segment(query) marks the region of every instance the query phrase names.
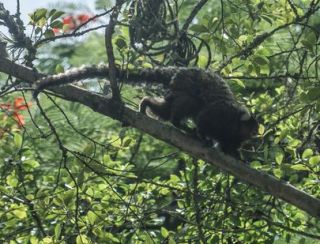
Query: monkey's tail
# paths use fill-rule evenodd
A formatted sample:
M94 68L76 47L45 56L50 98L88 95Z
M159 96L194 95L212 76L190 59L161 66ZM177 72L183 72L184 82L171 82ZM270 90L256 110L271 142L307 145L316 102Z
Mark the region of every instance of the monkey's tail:
M150 97L144 97L141 102L139 107L141 112L145 114L147 114L147 108L149 108L153 114L154 114L163 120L169 120L171 115L170 106L170 105L167 100L160 101L154 98Z

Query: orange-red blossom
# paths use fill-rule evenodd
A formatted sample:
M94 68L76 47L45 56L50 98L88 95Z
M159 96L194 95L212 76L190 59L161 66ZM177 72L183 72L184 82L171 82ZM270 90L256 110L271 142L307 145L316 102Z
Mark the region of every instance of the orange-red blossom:
M25 125L25 120L24 115L21 115L20 112L27 109L27 108L31 106L31 102L27 103L26 104L24 98L20 97L16 97L18 98L15 98L13 103L6 103L0 104L0 112L6 112L6 113L5 117L10 116L15 120L19 127L21 127Z
M87 22L91 17L90 15L86 14L80 14L76 15L69 15L63 18L62 20L64 27L65 32L69 32L76 29L76 28L82 24ZM59 34L60 34L61 30L58 28L53 28L52 30L56 35Z

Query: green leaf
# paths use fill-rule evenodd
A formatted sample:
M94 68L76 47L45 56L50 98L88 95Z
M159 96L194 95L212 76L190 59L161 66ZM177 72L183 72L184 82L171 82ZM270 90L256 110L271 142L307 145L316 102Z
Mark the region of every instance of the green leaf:
M123 144L123 147L128 147L132 141L132 140L133 139L129 138L125 140Z
M240 35L238 38L238 42L240 42L240 44L244 44L247 40L248 39L248 35Z
M245 86L242 80L238 79L233 79L230 81L232 81L238 85L239 86L243 88L245 88Z
M280 150L276 151L275 155L275 159L276 163L280 165L283 161L284 155L285 154L281 151Z
M271 74L270 73L270 67L267 63L267 65L260 65L260 74L267 75Z
M209 31L206 26L199 24L195 24L191 26L190 29L192 31L199 33L205 32L209 32Z
M66 206L68 206L71 202L72 204L72 200L73 200L75 195L75 191L74 190L70 190L64 193L62 199L63 197L63 201Z
M169 239L168 244L176 244L175 240L171 237L169 237Z
M198 63L199 67L205 67L207 64L208 60L206 56L204 55L199 55L199 58Z
M315 166L319 164L320 162L320 155L316 155L318 156L313 156L309 159L309 163L313 166Z
M307 97L309 100L310 101L314 101L319 99L320 97L320 88L318 87L310 89L307 93Z
M33 14L33 19L36 23L37 22L41 19L43 18L46 19L46 17L47 9L43 8L40 8L36 10Z
M105 242L108 243L121 243L117 237L116 237L111 233L106 233L105 236L106 240L110 242Z
M10 192L9 188L5 187L7 186L0 185L0 191L3 195L3 193L9 194Z
M149 236L147 233L146 238L144 242L144 244L154 244L154 241L151 239L150 234Z
M48 15L48 17L50 17L55 13L56 13L57 10L56 9L52 9L52 11L51 9Z
M169 232L168 231L165 227L161 227L161 235L165 238L167 238L169 236Z
M15 175L11 174L12 175L8 175L6 178L6 182L9 186L16 187L17 187L18 183L18 181Z
M78 235L76 239L76 244L88 244L92 243L86 235L82 234L80 235Z
M20 208L13 211L13 214L20 219L23 219L27 217L27 213L25 209L26 208L21 207Z
M52 28L56 28L61 29L63 28L63 24L62 21L58 20L55 21L50 24L51 29Z
M38 237L32 236L30 238L30 244L39 244L40 243L38 239L36 238Z
M60 223L59 223L55 226L54 230L55 236L55 240L59 240L61 233L62 228Z
M273 19L266 15L263 15L263 13L260 17L271 25L272 25L273 21Z
M308 158L313 155L313 150L309 148L307 149L305 149L302 155L303 160L304 159Z
M259 135L263 135L265 133L265 129L264 125L260 124L259 123L258 133Z
M315 33L313 32L311 32L307 34L305 38L301 40L302 45L311 51L313 50L313 46L315 46L317 42L317 37Z
M42 239L40 243L46 244L50 244L54 243L52 237L44 237L46 238Z
M94 212L90 211L87 213L87 217L88 219L90 224L93 225L94 225L95 222L97 218L97 216Z
M14 144L16 148L21 148L22 144L22 136L21 135L16 133L15 135L14 133Z
M290 168L294 170L301 171L309 171L309 168L302 164L295 164L294 166L293 164Z
M275 169L274 168L273 173L277 178L281 178L283 173L282 174L282 170L280 169Z
M52 15L51 20L52 21L53 21L57 19L63 15L64 14L66 13L62 11L57 11Z
M170 181L173 183L177 183L181 181L179 177L176 175L172 175L174 174L170 175Z
M220 239L218 235L214 235L209 241L211 242L209 243L220 243Z
M43 27L45 26L47 20L45 19L47 18L41 18L38 22L37 20L37 25L42 28Z
M47 38L50 38L55 36L55 32L54 34L53 30L49 29L44 32L44 36Z
M39 162L34 159L28 159L22 162L24 163L22 164L30 166L32 168L36 168L40 166Z
M267 57L259 55L257 55L253 57L253 61L254 63L259 65L262 66L260 65L265 65L269 64L269 61Z
M63 73L64 73L64 68L61 64L57 64L55 68L55 70L56 74Z
M261 168L262 164L258 161L254 161L250 163L250 167L257 169Z

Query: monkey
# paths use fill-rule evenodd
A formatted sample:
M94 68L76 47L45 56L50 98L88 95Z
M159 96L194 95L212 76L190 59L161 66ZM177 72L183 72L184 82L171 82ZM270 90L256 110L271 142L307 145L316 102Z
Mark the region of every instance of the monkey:
M229 86L219 75L206 71L195 68L189 69L179 69L173 77L169 85L170 90L167 96L161 101L148 97L143 98L140 104L140 111L145 114L147 106L153 114L166 121L170 121L175 127L184 129L187 132L195 132L183 124L184 118L190 118L194 121L196 128L196 133L199 138L210 141L214 140L218 142L221 150L227 154L239 158L240 156L238 150L243 142L257 134L258 128L258 122L250 113L245 106L241 105L236 99Z
M139 70L135 72L129 72L128 80L139 81L148 81L162 84L170 89L162 101L149 97L142 99L140 106L140 111L146 113L147 107L162 120L169 121L178 128L184 130L188 133L195 134L202 139L209 138L209 141L214 140L218 141L220 147L225 153L235 155L242 143L257 133L258 124L257 120L253 117L246 108L237 101L228 84L217 74L210 71L206 71L197 68L160 67L156 68ZM40 79L36 86L33 96L36 97L39 92L52 86L57 86L72 83L72 82L90 77L105 77L109 67L101 66L85 67L69 71L63 74L48 76ZM196 129L189 128L183 121L189 118L194 122Z

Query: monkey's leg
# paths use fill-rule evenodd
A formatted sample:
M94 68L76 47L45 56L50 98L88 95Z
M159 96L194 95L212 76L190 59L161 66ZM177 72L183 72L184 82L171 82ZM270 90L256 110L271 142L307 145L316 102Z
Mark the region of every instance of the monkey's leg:
M203 137L208 137L217 140L219 144L221 150L225 153L236 158L241 158L238 149L241 144L241 139L238 134L239 130L240 119L238 115L237 111L231 110L234 108L225 103L213 103L207 105L199 114L196 119L196 123L199 134Z
M219 142L220 145L222 140L219 140L224 137L226 133L227 122L229 122L225 120L224 114L220 107L218 107L214 104L208 104L201 109L197 115L195 119L195 122L197 130L197 134L198 138L200 138L206 146L213 146L215 142Z
M185 93L179 93L179 94L172 102L171 111L171 115L170 120L174 126L183 130L190 134L194 135L196 134L196 130L189 127L182 121L188 118L194 119L194 114L197 114L199 110L199 101L197 100Z

